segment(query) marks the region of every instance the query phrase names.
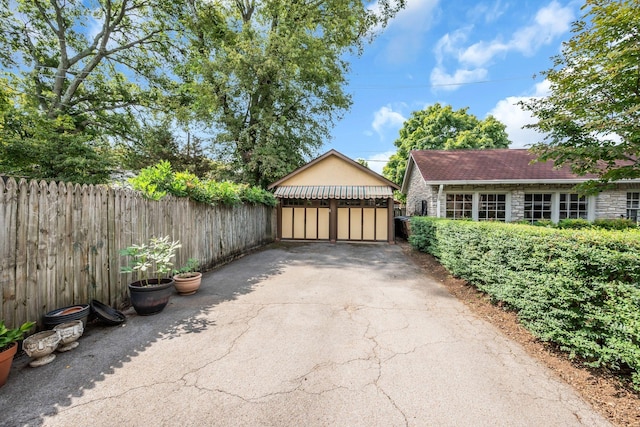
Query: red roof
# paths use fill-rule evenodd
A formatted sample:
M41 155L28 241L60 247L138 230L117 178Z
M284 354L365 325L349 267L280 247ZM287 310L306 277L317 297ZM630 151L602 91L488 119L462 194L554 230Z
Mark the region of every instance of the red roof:
M533 162L537 157L525 149L491 149L489 150L417 150L411 152L411 156L426 182L439 182L456 181L460 182L479 181L510 181L517 180L528 181L569 180L582 181L597 177L593 175L579 176L571 172L569 167L555 168L553 162Z

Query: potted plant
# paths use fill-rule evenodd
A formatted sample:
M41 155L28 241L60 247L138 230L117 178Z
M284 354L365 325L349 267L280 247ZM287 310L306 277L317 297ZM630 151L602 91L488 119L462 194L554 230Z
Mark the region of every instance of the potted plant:
M0 321L0 388L6 383L12 364L13 358L17 351L17 342L22 339L27 332L35 325L35 322L24 322L19 328L11 329L6 328L4 321Z
M199 267L199 261L194 258L189 258L186 264L181 268L173 271L174 286L180 295L190 295L195 293L201 285L202 273L198 271Z
M128 285L131 303L137 313L141 315L149 315L158 313L164 309L167 304L172 291L174 280L167 275L172 272L172 259L175 255L176 250L181 246L178 241L170 241L168 236L160 238L152 237L147 244L133 245L120 251L120 255L129 257L129 265L121 267L121 273L138 273L138 280L133 282Z

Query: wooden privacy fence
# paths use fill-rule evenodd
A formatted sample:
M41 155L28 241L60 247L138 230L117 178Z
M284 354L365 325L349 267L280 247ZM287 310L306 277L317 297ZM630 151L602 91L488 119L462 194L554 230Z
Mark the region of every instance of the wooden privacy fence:
M10 327L15 327L28 319L40 321L43 314L54 309L74 304L87 303L93 298L111 305L121 305L127 297L127 285L132 279L132 274L120 274L120 267L127 261L118 254L120 250L133 244L145 243L152 237L170 236L171 240L179 240L183 247L178 250L174 265L181 266L190 258L198 258L203 269L210 268L226 259L273 240L274 230L272 207L245 205L231 207L200 204L184 198L166 197L159 201L149 200L130 190L88 185L6 179L0 178L0 288L2 292L1 319Z

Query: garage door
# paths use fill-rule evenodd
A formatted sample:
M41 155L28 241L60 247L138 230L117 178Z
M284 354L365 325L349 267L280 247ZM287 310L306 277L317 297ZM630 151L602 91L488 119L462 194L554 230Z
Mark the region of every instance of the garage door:
M284 199L282 209L282 239L311 240L329 240L330 209L328 200Z
M375 200L342 200L338 201L337 223L337 239L347 241L387 241L388 237L388 216L387 201L382 199Z

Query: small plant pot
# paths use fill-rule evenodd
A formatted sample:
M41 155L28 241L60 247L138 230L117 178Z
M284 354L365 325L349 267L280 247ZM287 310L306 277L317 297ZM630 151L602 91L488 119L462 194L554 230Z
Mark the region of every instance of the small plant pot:
M191 272L189 273L182 273L178 274L173 277L176 290L180 295L190 295L195 294L201 285L202 273L198 272Z
M17 351L17 343L13 342L6 350L0 352L0 387L2 387L6 382L8 378L12 364L13 358Z
M54 360L56 356L53 352L55 351L61 339L60 334L56 331L50 330L37 333L26 338L23 342L23 348L28 356L35 359L28 364L32 367L37 367L45 365Z
M76 348L79 344L77 341L82 335L84 331L82 319L69 322L57 325L52 329L58 332L61 339L59 345L57 349L58 352L65 352Z
M131 304L137 313L143 316L156 314L162 311L166 306L173 291L174 279L151 279L147 281L139 281L133 282L128 285Z

